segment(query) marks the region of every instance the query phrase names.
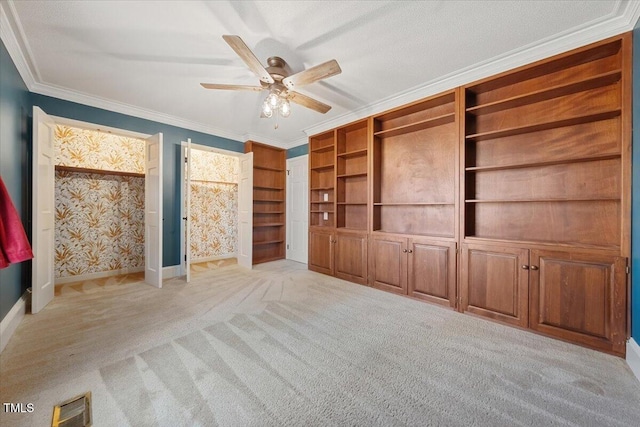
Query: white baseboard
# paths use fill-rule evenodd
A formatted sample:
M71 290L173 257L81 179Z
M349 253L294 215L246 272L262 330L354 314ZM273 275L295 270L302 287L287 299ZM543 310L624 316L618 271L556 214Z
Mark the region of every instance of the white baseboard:
M126 268L101 272L79 275L61 277L55 278L55 285L70 283L74 282L79 281L91 280L96 279L125 274L135 273L144 271L144 266L136 267Z
M224 254L216 256L206 257L194 259L192 257L191 262L192 264L197 263L205 262L209 262L219 260L233 258L237 257L237 253L230 253L228 254Z
M175 266L171 266L163 267L162 272L162 278L163 280L170 279L175 277L179 277L182 275L182 271L183 269L181 265L173 265Z
M25 316L26 312L26 302L24 294L18 300L0 323L0 353L2 352L22 320Z
M629 366L639 381L640 379L640 347L634 338L630 338L627 344L626 356L626 360Z

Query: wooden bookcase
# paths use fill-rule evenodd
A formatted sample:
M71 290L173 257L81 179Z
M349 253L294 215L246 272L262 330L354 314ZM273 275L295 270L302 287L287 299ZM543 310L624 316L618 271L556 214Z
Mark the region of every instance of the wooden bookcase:
M372 150L372 199L371 284L378 288L427 300L447 306L456 307L456 242L458 235L458 168L459 122L456 109L457 91L453 90L374 117Z
M631 134L631 33L627 33L426 98L310 138L311 199L309 268L399 294L406 295L622 356L629 329L627 314L628 262L630 254Z
M286 235L285 208L286 198L286 150L248 140L245 144L245 152L253 152L253 264L271 261L286 258Z
M464 87L465 132L461 159L463 172L462 219L464 226L461 293L463 310L622 355L626 336L626 259L629 255L629 194L630 112L629 35L610 39L509 72Z

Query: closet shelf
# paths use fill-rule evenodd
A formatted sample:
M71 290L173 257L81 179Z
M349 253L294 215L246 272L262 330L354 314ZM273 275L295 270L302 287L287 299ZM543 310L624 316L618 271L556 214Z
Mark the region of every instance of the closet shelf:
M360 172L358 173L349 173L341 174L337 175L337 178L343 178L358 177L367 176L367 172Z
M266 203L270 203L277 202L284 203L284 200L280 199L267 199L265 198L261 199L257 199L255 197L253 201L259 203L265 202Z
M191 179L189 180L193 183L209 183L216 184L233 185L237 185L237 183L236 182L218 181L211 180L197 179Z
M281 172L285 171L285 169L279 168L274 168L274 167L255 165L254 163L254 169L264 170L269 171L274 171Z
M565 119L540 123L529 125L496 130L467 135L465 138L468 140L482 141L488 139L493 139L529 133L581 124L605 120L620 116L622 110L617 109L610 111L606 111L601 113L586 115L582 115Z
M334 164L326 164L328 165L316 166L311 168L312 171L317 171L330 170L334 168Z
M144 178L146 174L139 173L119 171L114 171L98 169L86 168L74 167L72 166L56 165L55 168L56 171L64 171L78 173L89 173L105 175L119 176L140 177Z
M259 241L253 241L253 245L255 246L262 245L268 245L280 243L281 243L285 241L282 239L276 239L278 240Z
M575 163L590 162L615 159L620 158L621 154L617 153L615 154L610 154L577 158L554 160L543 162L520 163L503 165L493 165L469 167L465 168L465 171L471 172L494 171L512 169L529 168L549 166L563 164Z
M286 225L282 222L263 223L258 223L254 222L253 224L254 228L265 227L272 227L283 226Z
M618 82L621 78L621 70L616 70L611 72L605 73L575 82L559 85L525 94L489 103L478 105L466 109L467 113L474 114L486 114L505 110L531 104L576 93L609 85L613 83Z
M414 123L374 132L374 135L380 137L390 137L418 131L454 122L455 120L455 113L451 113L419 121Z
M331 145L327 145L327 146L318 147L318 148L311 149L311 152L318 153L328 152L333 150L335 146Z

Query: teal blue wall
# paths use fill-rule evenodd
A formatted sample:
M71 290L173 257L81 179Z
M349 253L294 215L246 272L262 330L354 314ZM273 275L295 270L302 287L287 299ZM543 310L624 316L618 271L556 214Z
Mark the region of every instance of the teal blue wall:
M146 134L163 133L163 266L180 265L180 250L181 152L180 143L190 138L193 143L239 152L245 151L242 142L214 136L153 121L134 117L55 98L28 92L4 45L2 45L0 61L0 137L0 173L23 220L26 230L30 230L30 193L31 181L30 158L32 115L32 107L37 106L50 115ZM0 319L4 317L30 284L30 261L0 270Z
M631 298L632 336L636 342L640 342L640 108L636 108L638 103L640 103L640 22L636 27L633 33L633 94L632 99L634 104L633 113L633 145L632 156L633 160L632 173L632 278Z
M304 145L299 146L291 148L292 149L287 150L287 159L293 158L304 155L308 154L308 144L304 144Z
M28 181L31 174L29 148L31 137L31 123L30 119L31 109L28 90L13 63L3 43L0 43L0 175L21 218L25 228L29 232L30 224L29 218L30 196ZM18 264L12 264L8 268L0 270L0 319L4 317L19 298L29 286L31 261Z

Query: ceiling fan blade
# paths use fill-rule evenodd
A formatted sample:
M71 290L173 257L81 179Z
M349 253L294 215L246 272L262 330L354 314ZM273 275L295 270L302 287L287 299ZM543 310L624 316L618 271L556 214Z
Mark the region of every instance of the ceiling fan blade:
M285 78L282 81L285 86L289 89L309 84L341 73L341 69L336 60L331 60L321 64L310 68Z
M239 36L231 35L223 35L222 37L246 64L252 72L256 74L262 82L270 84L274 83L274 80L249 48Z
M265 89L260 86L238 85L219 84L201 83L201 86L207 89L231 90L238 90L257 91L261 91Z
M298 92L290 91L288 97L289 100L295 103L311 109L324 114L328 112L332 108L330 106Z

